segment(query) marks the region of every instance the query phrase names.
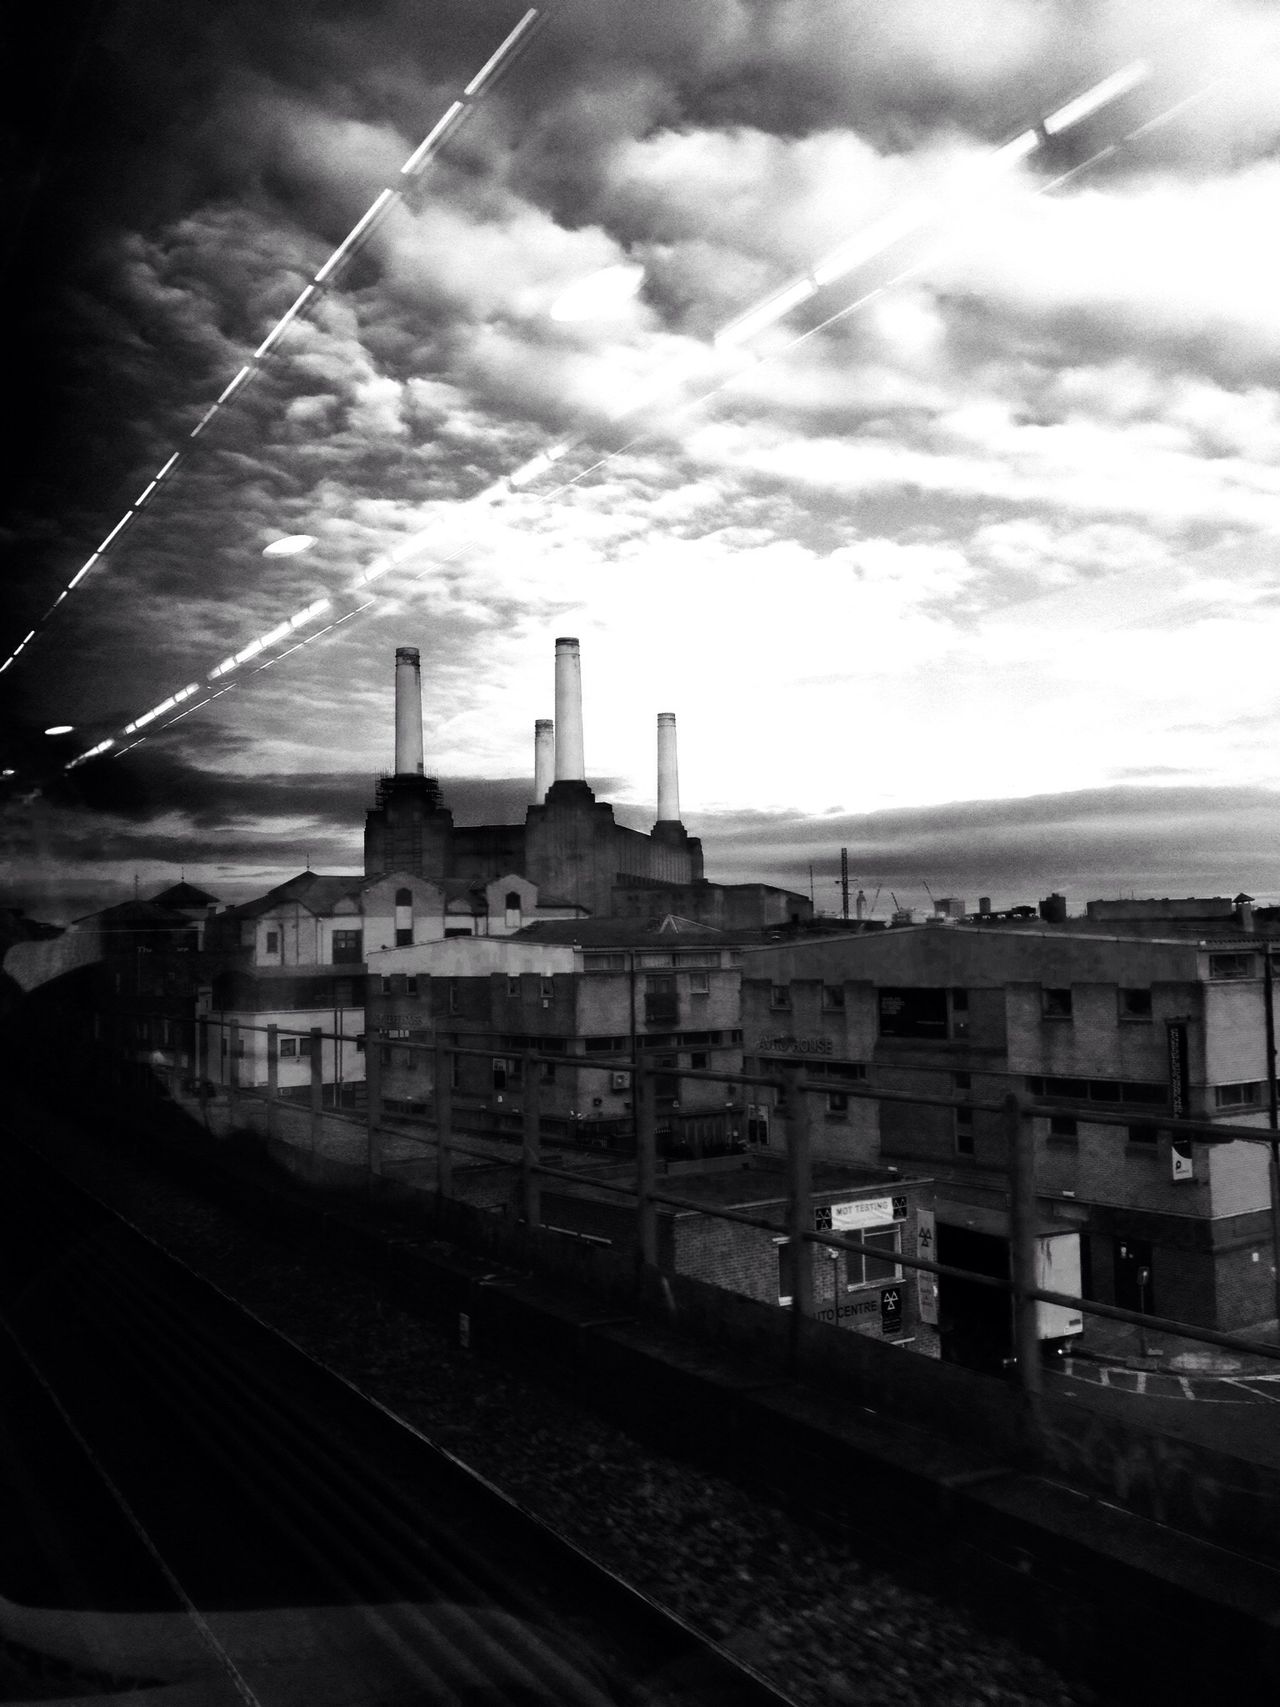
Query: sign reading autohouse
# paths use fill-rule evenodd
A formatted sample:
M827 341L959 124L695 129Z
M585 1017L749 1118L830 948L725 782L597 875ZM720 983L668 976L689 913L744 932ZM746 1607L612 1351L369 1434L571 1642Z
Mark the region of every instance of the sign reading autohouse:
M799 1037L788 1035L760 1039L754 1046L755 1052L829 1056L833 1054L833 1043L830 1038L817 1036Z

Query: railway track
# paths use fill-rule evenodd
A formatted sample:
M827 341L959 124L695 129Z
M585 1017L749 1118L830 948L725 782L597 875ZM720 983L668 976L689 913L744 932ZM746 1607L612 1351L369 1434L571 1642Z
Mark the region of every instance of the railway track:
M156 1707L348 1703L515 1704L679 1704L684 1707L786 1702L786 1697L552 1532L422 1436L236 1305L23 1146L10 1144L0 1162L0 1378L7 1396L0 1436L0 1466L7 1516L0 1544L0 1640L67 1673L63 1700L116 1695Z

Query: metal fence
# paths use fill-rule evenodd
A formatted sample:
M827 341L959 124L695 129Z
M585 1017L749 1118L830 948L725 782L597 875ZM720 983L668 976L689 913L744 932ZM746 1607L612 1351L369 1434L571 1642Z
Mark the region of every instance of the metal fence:
M1042 1303L1280 1363L1280 1345L1037 1286L1036 1119L1070 1114L1096 1125L1128 1126L1134 1115L1088 1102L1042 1101L1012 1089L997 1099L897 1090L823 1075L820 1066L788 1061L759 1073L679 1068L678 1079L721 1083L743 1096L773 1094L785 1105L785 1238L793 1246L792 1329L814 1314L814 1252L817 1245L869 1258L884 1252L852 1233L815 1229L810 1093L836 1091L852 1099L983 1112L999 1116L1006 1140L1010 1262L1008 1275L992 1276L901 1250L895 1260L911 1272L964 1281L1009 1295L1016 1375L1028 1395L1040 1393L1043 1380L1035 1307ZM454 1194L454 1162L503 1154L516 1163L519 1214L531 1229L543 1225L541 1194L544 1181L584 1182L584 1172L545 1159L542 1066L611 1067L632 1074L633 1132L623 1151L634 1164L634 1178L624 1181L591 1178L591 1191L634 1204L633 1236L639 1261L646 1269L658 1266L658 1211L689 1212L778 1234L777 1222L738 1208L716 1206L660 1187L661 1133L655 1086L674 1071L643 1051L605 1058L502 1047L519 1065L520 1133L487 1131L483 1148L472 1142L482 1131L454 1105L454 1059L494 1056L495 1040L464 1043L456 1033L424 1042L397 1038L396 1049L425 1052L431 1060L431 1091L416 1122L388 1115L381 1094L382 1038L371 1033L365 1051L364 1105L359 1117L365 1136L365 1163L370 1183L387 1174L386 1139L411 1140L434 1160L434 1189L446 1197ZM301 1099L310 1112L312 1145L335 1101L326 1097L323 1045L339 1036L318 1026L297 1029L207 1016L196 1021L194 1070L183 1077L187 1091L202 1098L225 1094L233 1123L239 1098L260 1097L269 1110L299 1097L280 1087L281 1038L306 1039L309 1068ZM1142 1118L1177 1140L1216 1145L1232 1142L1269 1145L1273 1231L1277 1224L1276 1133L1255 1127L1168 1116L1146 1109ZM266 1034L266 1082L260 1088L240 1083L244 1034ZM225 1063L224 1083L215 1087L206 1068ZM592 1147L557 1137L554 1148ZM982 1070L982 1077L1012 1080L1013 1074Z

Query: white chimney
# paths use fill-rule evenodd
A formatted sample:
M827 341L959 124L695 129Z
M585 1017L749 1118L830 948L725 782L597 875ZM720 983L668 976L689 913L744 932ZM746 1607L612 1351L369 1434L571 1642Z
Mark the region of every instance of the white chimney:
M535 723L535 768L534 787L535 801L541 803L555 778L555 722L550 719L537 719Z
M555 658L555 781L585 781L584 769L580 647L577 638L557 638Z
M395 682L395 775L424 775L420 669L420 656L417 647L399 647L396 651Z
M674 822L680 819L675 713L666 712L657 714L657 822Z

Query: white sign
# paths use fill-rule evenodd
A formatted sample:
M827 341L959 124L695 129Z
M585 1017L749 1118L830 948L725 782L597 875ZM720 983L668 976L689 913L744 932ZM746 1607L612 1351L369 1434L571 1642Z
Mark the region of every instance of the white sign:
M1080 1233L1074 1231L1039 1235L1036 1242L1036 1286L1044 1290L1080 1296L1082 1289ZM1078 1309L1037 1300L1034 1304L1037 1338L1054 1339L1081 1333L1084 1319Z
M1190 1139L1174 1138L1171 1143L1171 1173L1173 1181L1194 1181L1194 1169L1193 1154Z
M881 1225L892 1222L894 1218L892 1198L887 1196L821 1206L815 1209L816 1230L842 1231Z

